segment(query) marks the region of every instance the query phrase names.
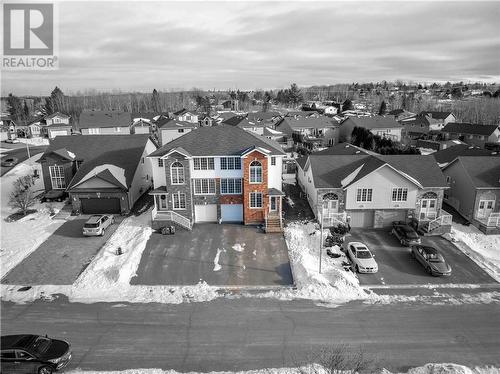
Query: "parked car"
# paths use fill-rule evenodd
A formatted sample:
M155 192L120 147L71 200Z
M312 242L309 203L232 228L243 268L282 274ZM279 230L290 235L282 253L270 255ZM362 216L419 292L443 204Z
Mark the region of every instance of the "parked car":
M1 337L1 367L2 373L23 373L50 374L67 366L70 361L72 356L70 344L65 341L37 335L8 335Z
M420 245L415 245L411 247L411 256L416 259L424 268L428 273L434 276L447 276L451 275L452 270L450 266L439 251L433 247Z
M353 263L356 272L361 273L376 273L378 270L378 266L375 260L373 255L366 245L362 243L358 242L349 242L347 246L347 254Z
M401 245L406 246L421 244L421 239L417 233L412 227L405 223L400 221L395 221L392 228L391 233L400 241Z
M41 201L44 202L56 201L60 202L66 199L67 195L67 193L63 190L52 190L47 192L43 195Z
M2 159L1 164L1 166L7 167L11 167L16 165L18 163L18 159L14 157L10 157Z
M21 142L16 138L14 139L7 139L6 138L5 143L16 144Z
M83 226L83 235L88 236L103 236L107 227L114 223L114 217L111 215L92 215Z

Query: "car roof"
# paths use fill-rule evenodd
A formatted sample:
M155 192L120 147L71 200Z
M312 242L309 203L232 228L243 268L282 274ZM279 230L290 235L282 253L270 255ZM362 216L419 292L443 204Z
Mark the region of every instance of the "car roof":
M103 216L104 215L93 215L90 217L89 218L86 223L98 223L99 221Z
M423 250L424 252L432 254L438 254L439 252L438 250L433 247L427 246L420 246Z
M369 248L363 243L359 242L349 242L349 245L353 245L357 249L359 247L363 247L367 249Z
M1 337L1 350L14 349L25 349L32 341L38 337L38 335L33 335L26 334L22 335L9 335Z

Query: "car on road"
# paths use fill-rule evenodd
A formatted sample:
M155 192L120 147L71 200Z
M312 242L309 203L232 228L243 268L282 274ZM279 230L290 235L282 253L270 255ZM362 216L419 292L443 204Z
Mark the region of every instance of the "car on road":
M83 227L83 236L103 236L107 227L114 223L114 217L111 215L92 215L85 223Z
M6 138L5 143L14 144L20 143L20 141L16 138L14 139L7 139Z
M67 193L63 190L50 190L44 194L41 200L41 202L45 202L56 201L60 202L66 199L67 195Z
M18 159L14 157L10 157L2 159L1 164L1 166L7 167L11 167L16 165L18 163Z
M433 247L429 246L417 245L411 246L411 256L417 260L424 268L430 275L437 276L447 276L451 275L452 270L450 265L446 261L445 259L439 251Z
M378 272L378 266L375 260L373 255L366 245L360 242L349 242L346 247L348 257L349 257L353 264L356 272L361 273L374 273Z
M1 367L2 373L23 373L50 374L67 366L71 359L72 354L70 344L65 341L37 335L11 335L1 336Z
M404 222L398 221L394 221L392 227L391 233L400 241L401 245L406 246L421 244L421 238L414 229Z

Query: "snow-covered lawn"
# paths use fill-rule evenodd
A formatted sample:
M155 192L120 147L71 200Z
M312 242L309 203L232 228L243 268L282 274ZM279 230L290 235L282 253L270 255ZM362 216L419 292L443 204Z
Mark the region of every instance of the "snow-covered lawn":
M497 281L500 282L500 235L486 235L474 226L473 225L465 226L453 222L451 234L442 235L447 239L452 241L456 246L472 259ZM465 247L462 243L466 245Z
M461 365L445 363L442 364L430 363L420 367L412 368L405 372L394 372L384 369L377 370L373 373L384 374L500 374L500 369L492 367L480 367L470 368ZM233 372L210 372L210 374L301 374L305 373L324 374L331 373L318 365L314 365L314 367L286 368L273 368L256 370ZM78 369L67 371L67 374L180 374L174 370L150 369L132 369L121 371L84 371ZM343 371L336 371L334 372L340 374L344 373L347 374L351 372ZM189 374L200 374L191 371Z
M36 162L42 155L38 154L18 165L6 174L0 178L1 200L0 205L1 217L0 230L1 228L0 269L0 278L1 278L31 253L65 222L64 221L52 220L49 214L49 205L37 202L32 209L37 209L36 213L27 216L15 222L6 222L5 218L16 211L8 205L9 197L13 187L13 182L18 178L29 174L33 174L36 168L40 176L41 174L41 166ZM41 177L36 180L34 190L39 191L43 190L43 182ZM59 211L65 203L53 203L52 206L55 212Z

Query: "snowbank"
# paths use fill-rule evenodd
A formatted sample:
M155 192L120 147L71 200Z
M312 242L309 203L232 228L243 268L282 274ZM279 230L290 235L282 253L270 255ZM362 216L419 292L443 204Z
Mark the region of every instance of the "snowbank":
M293 277L296 285L296 290L288 289L267 292L256 296L265 297L272 297L280 299L292 299L297 298L313 300L336 304L344 303L352 300L372 298L377 296L362 288L355 274L349 271L345 271L341 263L347 259L338 247L330 249L341 256L335 260L325 255L325 249L322 258L322 273L318 273L319 265L319 255L320 233L315 224L310 222L294 222L285 228L285 237L288 247ZM324 230L323 240L325 238L328 230Z
M1 264L0 271L0 278L2 278L12 269L31 253L65 222L63 221L52 220L49 214L49 205L37 202L32 208L37 210L37 212L19 220L14 222L6 222L5 218L16 211L8 205L10 194L13 188L13 182L18 178L29 174L33 174L36 168L41 176L41 165L36 162L42 155L38 154L18 165L6 174L0 178L1 201L0 202L1 222L0 226L1 232L0 260ZM42 177L35 180L34 191L40 191L44 189ZM57 212L63 207L64 203L52 203L53 211Z
M486 235L474 226L473 225L465 226L457 223L453 223L451 233L443 235L446 239L453 241L457 248L458 248L472 259L497 281L500 282L500 235ZM463 242L466 246L462 245Z
M438 364L430 363L423 366L410 369L404 373L394 373L385 369L375 371L375 373L384 374L500 374L500 369L492 367L481 367L469 368L465 366L454 364ZM300 374L305 373L326 374L329 372L318 365L314 365L314 368L309 367L291 368L271 368L255 370L234 372L210 372L210 374ZM67 374L180 374L174 370L150 369L132 369L121 371L84 371L78 369L67 371ZM345 371L336 371L337 374L350 373ZM198 374L194 372L188 372L191 374Z

